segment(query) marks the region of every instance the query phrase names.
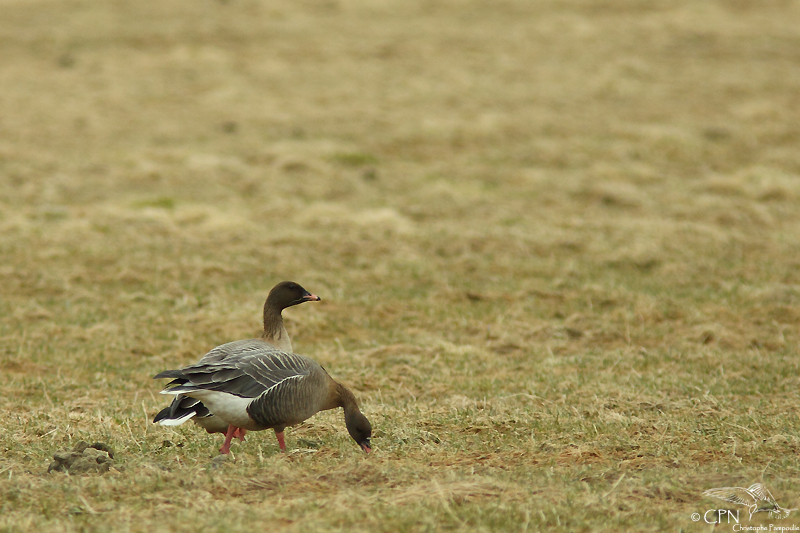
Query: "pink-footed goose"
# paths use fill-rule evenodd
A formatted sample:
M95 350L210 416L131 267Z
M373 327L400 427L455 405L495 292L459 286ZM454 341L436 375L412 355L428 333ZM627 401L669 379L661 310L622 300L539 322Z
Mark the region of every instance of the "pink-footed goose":
M154 378L173 378L161 394L185 395L200 401L219 420L228 424L225 441L219 452L229 454L231 442L239 429L254 430L274 429L281 451L286 450L283 432L286 427L302 422L320 411L343 407L345 423L349 434L365 452L371 451L371 425L359 409L354 396L347 388L332 379L322 366L310 358L276 349L262 339L248 339L222 345L216 350L223 350L228 355L220 360L206 360L179 370L169 370L158 374Z
M291 341L283 323L282 310L288 307L311 301L321 301L320 297L310 293L297 283L289 281L278 283L270 292L263 307L263 323L264 329L261 339L276 349L289 353L293 352ZM159 412L154 419L154 423L170 426L178 425L190 419L211 433L227 433L229 424L215 416L200 400L179 393L168 407ZM236 353L230 350L227 344L213 349L202 357L198 364L219 362ZM236 428L233 435L243 441L246 430Z

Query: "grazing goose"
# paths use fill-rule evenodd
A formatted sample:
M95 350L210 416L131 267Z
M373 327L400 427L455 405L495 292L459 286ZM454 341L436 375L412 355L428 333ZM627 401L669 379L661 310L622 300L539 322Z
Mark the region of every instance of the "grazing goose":
M310 301L320 301L321 298L310 293L297 283L289 281L285 281L276 285L270 292L264 305L263 314L264 331L261 338L271 346L285 352L293 352L291 341L283 323L282 309ZM152 422L170 426L178 425L190 419L211 433L227 433L229 424L214 416L200 400L179 394L168 407L158 413ZM223 345L215 348L202 357L198 364L222 361L229 356L236 355ZM234 436L243 441L246 430L237 428Z
M343 407L346 426L350 435L365 452L370 452L371 425L359 409L354 396L347 388L332 379L322 366L310 358L276 349L263 339L248 339L225 344L215 349L225 353L225 357L218 360L207 356L198 363L179 370L170 370L159 373L155 378L173 378L161 393L188 397L198 400L220 421L228 424L225 441L219 452L229 454L231 442L239 430L255 430L274 429L281 450L286 451L283 430L287 427L304 421L320 411Z

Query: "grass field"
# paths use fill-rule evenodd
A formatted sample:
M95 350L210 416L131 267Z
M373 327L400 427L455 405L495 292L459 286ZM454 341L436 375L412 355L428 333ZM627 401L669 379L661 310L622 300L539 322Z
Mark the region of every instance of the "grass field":
M372 0L179 0L169 1L5 0L0 7L0 531L92 532L261 531L731 531L690 518L709 509L740 509L742 525L800 525L800 510L781 521L701 495L706 488L764 483L783 507L800 507L800 5L797 0L496 0L384 1ZM291 278L324 299L285 312L296 352L314 357L354 391L375 429L372 455L363 454L345 432L341 411L324 413L287 432L288 454L280 454L273 432L251 433L226 462L213 461L222 440L190 424L168 429L149 422L167 402L152 374L193 362L217 344L259 335L261 307L270 287ZM104 475L47 474L52 455L81 441L107 443L115 449L115 467Z

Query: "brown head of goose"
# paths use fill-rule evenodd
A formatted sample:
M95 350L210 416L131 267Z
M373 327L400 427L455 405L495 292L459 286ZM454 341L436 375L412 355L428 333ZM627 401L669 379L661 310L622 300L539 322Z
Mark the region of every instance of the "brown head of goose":
M282 310L308 301L321 301L320 297L310 293L298 284L290 281L285 281L276 285L270 292L265 302L263 310L263 322L264 330L262 334L262 339L271 344L280 350L288 352L293 352L291 341L283 323Z
M296 282L284 281L274 286L266 299L263 310L263 332L261 337L265 342L278 349L287 352L293 352L291 341L283 323L282 313L283 309L309 301L321 301L320 297L310 293ZM172 403L156 415L153 422L169 426L178 425L190 419L211 433L227 433L229 424L221 420L208 410L200 400L180 394L176 396ZM232 353L224 345L213 349L197 363L222 361ZM246 431L237 429L234 435L242 440Z
M158 374L154 378L173 378L161 394L183 395L198 400L220 421L228 424L225 441L219 452L229 454L231 440L236 436L238 430L255 430L274 429L281 450L286 450L283 432L286 427L300 423L320 411L343 407L345 423L350 435L365 452L371 451L370 439L372 430L370 423L360 411L354 396L347 388L332 379L322 366L310 358L276 349L262 339L247 339L223 345L216 349L224 349L227 356L219 360L205 360L178 370L169 370Z

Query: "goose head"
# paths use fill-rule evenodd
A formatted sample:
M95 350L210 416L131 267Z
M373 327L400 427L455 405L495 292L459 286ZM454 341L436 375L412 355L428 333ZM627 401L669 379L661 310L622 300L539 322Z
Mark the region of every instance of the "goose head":
M345 413L345 421L348 432L355 441L365 452L369 453L372 449L370 441L372 430L371 424L365 416L360 411L355 410Z
M266 306L278 310L282 310L289 307L310 301L321 301L320 297L310 293L297 283L290 281L285 281L276 285L270 292L266 302Z

